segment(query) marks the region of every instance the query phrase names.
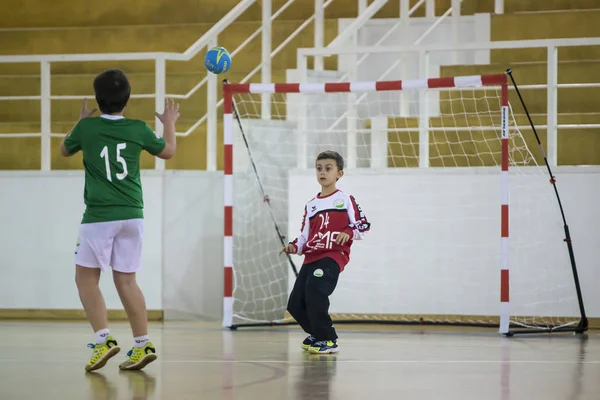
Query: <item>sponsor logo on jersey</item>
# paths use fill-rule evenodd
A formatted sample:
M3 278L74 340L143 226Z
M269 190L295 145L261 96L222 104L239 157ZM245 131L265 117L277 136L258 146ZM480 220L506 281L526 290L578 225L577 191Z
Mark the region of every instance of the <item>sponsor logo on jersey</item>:
M338 209L340 209L344 208L345 203L344 199L338 199L334 200L334 207Z
M312 212L316 211L316 207L317 208L314 204L311 208L311 212Z
M307 249L304 253L310 252L321 249L333 249L334 244L337 237L341 232L333 231L328 231L324 233L318 231L311 239L307 241L306 245L305 245Z

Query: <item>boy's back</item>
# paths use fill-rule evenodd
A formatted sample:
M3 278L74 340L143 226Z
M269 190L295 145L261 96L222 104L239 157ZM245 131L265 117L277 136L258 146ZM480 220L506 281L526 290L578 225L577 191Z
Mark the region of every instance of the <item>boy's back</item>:
M140 176L140 154L144 149L153 155L159 154L165 147L163 138L157 138L149 126L144 121L129 119L121 116L103 115L102 116L82 119L76 126L71 134L65 141L65 146L70 153L83 150L84 167L86 175L84 197L86 209L82 223L101 222L139 218L143 218L143 194Z
M101 117L91 118L96 110L87 111L87 99L83 103L79 121L70 134L66 135L60 146L61 155L68 157L82 150L85 173L84 199L86 206L75 251L75 279L82 304L96 337L96 342L88 345L93 351L92 357L85 367L86 372L100 369L121 350L116 341L109 333L106 307L99 285L101 271L111 268L115 286L129 319L134 338L133 347L127 354L127 358L118 368L125 370L138 370L157 359L156 350L148 334L146 308L144 296L136 281L136 273L141 267L143 235L143 195L140 174L140 152L144 150L163 159L170 159L176 151L175 121L179 118L179 106L172 101L165 101L164 114L154 113L164 126L164 139L156 137L153 131L143 121L128 119L122 115L131 94L131 87L125 74L119 70L108 70L95 77L94 85L96 101L102 113Z

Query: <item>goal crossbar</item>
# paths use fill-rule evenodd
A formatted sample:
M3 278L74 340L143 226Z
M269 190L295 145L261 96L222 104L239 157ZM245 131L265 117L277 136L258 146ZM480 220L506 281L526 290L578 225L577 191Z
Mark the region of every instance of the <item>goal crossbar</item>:
M413 80L375 81L363 82L343 82L321 83L261 83L239 84L232 83L224 85L224 104L231 103L231 96L236 93L329 93L362 92L411 90L457 88L474 88L488 86L505 86L509 83L506 74L496 74L494 75L482 75L436 78ZM229 113L233 112L230 105ZM229 112L226 106L225 113Z

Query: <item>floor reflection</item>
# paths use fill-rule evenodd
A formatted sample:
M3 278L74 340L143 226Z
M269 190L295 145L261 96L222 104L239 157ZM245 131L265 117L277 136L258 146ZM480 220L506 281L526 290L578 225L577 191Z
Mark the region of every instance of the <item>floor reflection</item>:
M295 388L296 400L312 399L315 400L329 400L333 398L331 394L332 392L333 381L335 380L337 359L338 355L333 354L323 355L306 353L303 356L302 372L295 383Z
M120 385L114 381L117 378L109 378L101 372L96 372L86 373L85 375L89 383L89 400L115 400L119 398L123 398L122 394L127 393L125 398L133 400L147 400L153 398L156 386L156 378L142 371L119 371L119 379L126 379L128 383L128 389L124 389L123 385ZM120 390L117 388L120 386Z

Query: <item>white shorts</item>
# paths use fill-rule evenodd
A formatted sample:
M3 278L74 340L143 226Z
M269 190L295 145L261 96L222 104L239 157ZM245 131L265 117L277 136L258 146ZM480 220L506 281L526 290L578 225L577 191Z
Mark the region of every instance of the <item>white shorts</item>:
M143 219L124 220L81 224L77 246L75 252L75 263L80 266L92 268L99 268L105 271L110 265L114 271L126 273L135 273L141 268L141 262L143 227Z

